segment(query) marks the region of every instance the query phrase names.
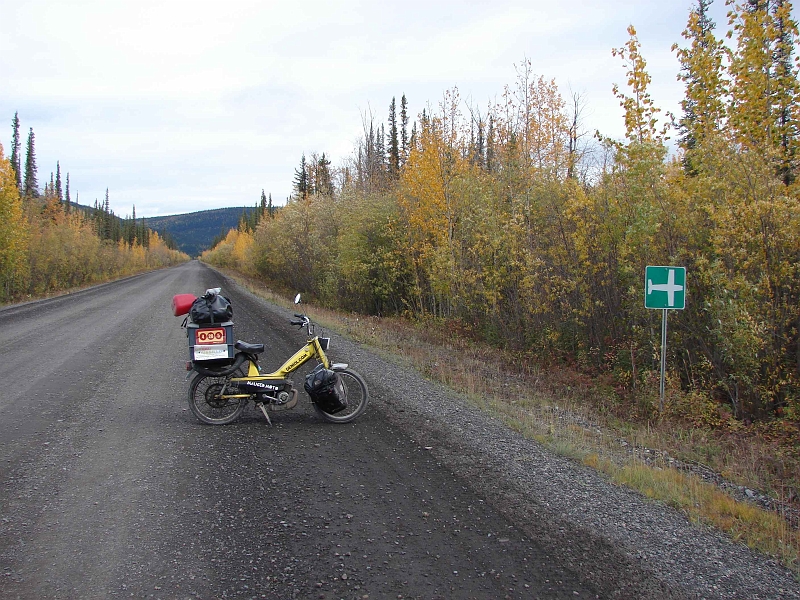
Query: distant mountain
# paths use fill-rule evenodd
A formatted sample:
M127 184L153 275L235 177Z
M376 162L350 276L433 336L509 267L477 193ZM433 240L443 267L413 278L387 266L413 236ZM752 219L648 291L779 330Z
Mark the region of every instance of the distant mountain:
M255 207L235 207L218 209L168 216L144 218L147 227L162 234L166 232L172 237L179 249L193 257L197 256L210 247L213 240L221 234L226 234L231 228L236 228L243 213L255 211Z

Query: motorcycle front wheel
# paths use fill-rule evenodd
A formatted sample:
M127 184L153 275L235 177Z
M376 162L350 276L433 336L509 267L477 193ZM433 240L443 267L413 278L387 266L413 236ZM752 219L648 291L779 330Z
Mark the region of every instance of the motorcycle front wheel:
M360 416L366 410L369 399L368 390L366 382L361 375L356 372L349 369L336 369L336 373L338 374L343 385L344 393L347 406L342 410L333 414L327 413L315 404L314 407L317 413L325 420L329 422L342 424L351 422Z
M248 397L226 398L221 396L229 394L235 394L237 390L232 390L229 381L231 377L241 377L245 374L239 370L232 375L220 377L209 376L197 374L191 382L188 395L189 406L192 412L200 421L212 425L224 425L232 422L240 416L247 402Z

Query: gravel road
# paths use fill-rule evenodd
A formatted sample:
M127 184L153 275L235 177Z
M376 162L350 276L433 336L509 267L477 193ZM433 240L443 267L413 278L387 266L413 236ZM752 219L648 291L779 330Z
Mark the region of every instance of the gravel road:
M132 278L53 299L0 309L0 563L0 598L459 598L800 598L800 585L785 569L714 532L693 526L679 513L611 484L593 471L552 454L476 410L449 391L334 334L331 359L348 363L367 378L372 397L368 412L354 424L334 425L319 420L303 394L296 409L274 414L272 428L252 409L228 427L210 427L196 421L186 406L186 337L169 308L172 295L220 285L232 299L237 338L268 343L262 364L272 369L305 341L288 323L291 312L262 301L196 261L182 266Z

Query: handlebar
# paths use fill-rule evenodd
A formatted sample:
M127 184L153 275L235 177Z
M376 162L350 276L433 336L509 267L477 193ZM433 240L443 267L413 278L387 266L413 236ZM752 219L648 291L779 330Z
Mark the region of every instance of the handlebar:
M291 325L297 326L301 329L305 327L308 331L308 335L313 336L314 334L314 324L307 315L301 314L295 314L294 316L298 318L298 320L290 320Z
M299 320L291 320L289 324L301 327L308 326L310 323L310 319L306 315L300 314L294 314L295 317L299 318Z

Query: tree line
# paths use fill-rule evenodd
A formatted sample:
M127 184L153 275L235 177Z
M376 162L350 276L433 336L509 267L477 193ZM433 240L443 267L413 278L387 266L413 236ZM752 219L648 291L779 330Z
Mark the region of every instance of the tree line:
M365 117L364 136L337 170L303 157L288 204L250 230L233 230L203 258L251 272L287 289L312 293L321 303L347 310L449 322L481 339L518 352L522 361L563 360L602 377L609 384L609 409L645 419L663 417L657 393L661 313L644 308L645 265L685 265L688 275L687 307L670 318L667 412L705 426L746 419L800 419L800 221L798 162L800 91L795 50L798 35L789 0L751 0L729 4L728 28L720 38L708 11L712 0L695 0L680 42L672 46L682 67L676 77L686 85L680 115L662 114L649 92L651 80L634 26L629 27L627 42L611 52L622 61L626 80L611 88L623 111L626 134L620 141L586 131L580 95L564 100L554 80L535 75L529 60L518 66L516 83L505 87L499 100L485 107L466 106L455 89L445 92L438 106L421 111L409 132L406 98L391 101L386 126ZM669 154L668 130L677 132L678 153Z
M137 220L134 206L132 215L121 219L110 210L108 189L102 205L95 200L94 207L79 205L77 192L72 201L69 172L63 182L60 161L41 191L39 186L34 131L29 129L23 166L19 116L16 112L12 120L11 154L7 159L0 143L0 302L7 302L98 282L176 263L188 259L155 232L148 229L143 220Z

